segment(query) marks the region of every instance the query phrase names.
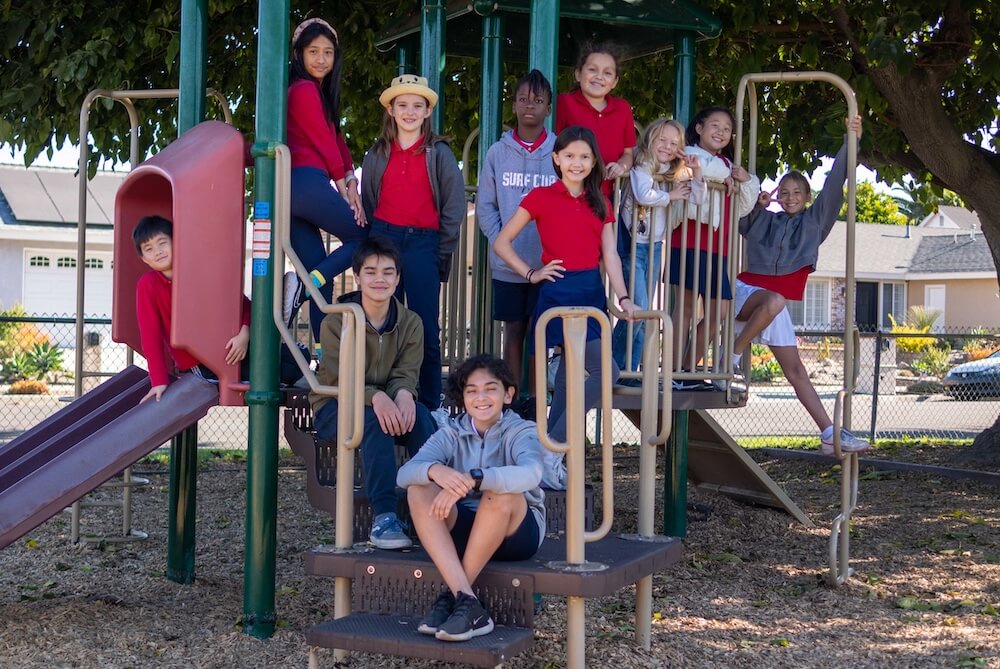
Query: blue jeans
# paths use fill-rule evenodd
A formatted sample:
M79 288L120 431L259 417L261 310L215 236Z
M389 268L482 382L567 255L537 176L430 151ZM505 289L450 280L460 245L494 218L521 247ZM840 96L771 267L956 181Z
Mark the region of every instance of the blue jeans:
M319 290L328 303L332 300L334 278L350 267L355 249L368 234L368 228L358 226L353 213L343 196L339 194L324 171L313 167L296 167L291 172L291 219L290 232L291 244L307 271L319 270L327 281ZM310 322L315 340L319 342L319 328L325 314L310 300ZM322 237L321 230L331 234L341 242L341 246L328 255Z
M653 261L649 263L649 244L639 241L636 246L635 271L635 283L631 298L637 310L645 310L649 308L652 299L647 290L648 275L653 275L654 292L660 283L661 253L661 244L654 244ZM628 322L620 319L614 330L612 343L614 360L621 369L625 369L625 358L627 346ZM632 350L630 371L636 371L639 366L644 339L644 330L645 322L633 322ZM631 257L622 257L624 280L628 287L631 271Z
M422 319L424 338L424 354L419 375L417 400L432 411L441 405L442 377L439 314L440 310L439 233L434 230L392 225L377 220L372 223L372 234L387 238L393 242L401 254L402 262L401 280L395 296Z
M395 491L397 469L395 447L397 443L404 446L411 458L438 428L428 410L416 402L416 419L413 429L407 434L400 436L390 436L383 431L372 407L366 405L364 409L364 432L360 446L367 495L375 516L384 513L397 511L397 499ZM337 437L338 401L332 398L315 413L314 424L317 435L326 440L335 441Z

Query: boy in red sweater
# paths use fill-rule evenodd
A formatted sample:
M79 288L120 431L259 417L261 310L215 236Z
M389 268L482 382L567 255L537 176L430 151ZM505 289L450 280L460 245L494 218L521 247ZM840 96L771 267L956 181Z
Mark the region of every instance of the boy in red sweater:
M172 223L161 216L146 216L138 222L132 234L136 250L140 257L151 269L139 279L136 288L136 311L142 346L147 362L152 387L139 403L154 397L158 402L169 383L170 372L193 372L213 380L216 376L188 352L171 346L169 340L172 315ZM249 343L250 301L244 296L240 331L225 344L227 364L235 364L246 359Z

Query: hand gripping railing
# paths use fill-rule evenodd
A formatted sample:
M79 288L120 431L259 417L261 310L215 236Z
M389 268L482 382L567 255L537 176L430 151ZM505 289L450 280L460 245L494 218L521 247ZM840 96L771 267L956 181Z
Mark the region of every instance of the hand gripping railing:
M837 395L834 419L834 453L842 462L841 481L841 512L833 521L830 542L830 583L835 586L842 584L850 576L848 535L850 516L856 506L858 487L858 457L856 453L843 454L840 443L841 429L851 424L851 400L859 370L857 352L860 336L855 323L855 255L857 137L853 130L847 129L847 189L844 339L844 388ZM757 123L758 108L755 83L798 82L824 82L832 85L842 93L847 107L847 118L853 118L859 113L855 93L842 77L828 72L812 71L807 72L780 72L747 74L741 78L737 92L736 117L735 162L740 163L742 149L744 104L748 106L750 116L748 145L749 149L748 171L754 172L756 167Z
M859 457L858 453L845 453L841 447L841 430L843 426L844 408L850 394L845 390L840 390L835 398L833 436L834 455L841 461L841 494L840 513L832 520L829 547L829 560L830 570L828 576L828 582L835 587L841 585L852 575L853 571L849 564L850 519L857 505L858 487Z
M614 514L612 421L605 419L602 423L602 523L595 531L585 531L584 513L585 501L585 458L586 410L584 404L584 354L587 338L588 319L595 319L600 326L602 387L600 408L610 417L612 408L610 323L605 313L593 307L557 307L545 311L538 320L535 331L536 352L546 351L546 327L551 320L561 317L564 337L561 364L566 365L566 443L558 442L549 438L544 402L547 390L544 366L536 366L537 428L539 440L550 451L565 454L567 473L566 512L566 562L552 562L546 565L553 569L582 572L604 570L606 565L586 561L585 543L601 540L610 532ZM585 634L585 598L569 596L567 600L567 656L569 669L583 669L585 662L584 642Z
M282 339L296 361L313 392L334 397L338 400L337 451L337 496L335 520L335 550L348 551L353 549L353 494L354 450L360 445L364 427L363 413L364 407L365 317L361 306L355 303L328 304L313 283L307 271L291 245L290 234L290 154L286 145L274 145L276 176L275 201L275 233L279 242L274 249L273 320ZM283 278L281 270L286 255L311 297L325 314L343 314L338 365L338 386L328 386L320 383L299 350L295 340L282 318ZM351 613L351 578L337 577L335 581L335 618L345 617Z

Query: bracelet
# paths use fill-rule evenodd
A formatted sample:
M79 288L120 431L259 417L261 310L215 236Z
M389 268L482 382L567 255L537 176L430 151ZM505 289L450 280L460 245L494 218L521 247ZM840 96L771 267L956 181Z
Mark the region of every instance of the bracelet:
M531 283L531 277L536 269L532 268L527 271L525 275L525 279L530 283Z
M358 181L357 176L352 172L347 172L344 177L345 181L345 185L349 185L352 182Z
M622 302L627 299L630 301L632 301L629 295L625 293L625 295L619 298L618 302L620 306Z

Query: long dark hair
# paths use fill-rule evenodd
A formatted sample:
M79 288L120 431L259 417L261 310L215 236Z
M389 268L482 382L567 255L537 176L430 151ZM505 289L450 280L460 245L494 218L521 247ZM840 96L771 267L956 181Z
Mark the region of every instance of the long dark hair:
M391 153L392 147L397 138L398 133L396 123L389 110L384 110L383 123L380 134L372 148L379 155L387 159ZM418 149L419 153L425 151L432 147L435 142L442 141L448 142L450 138L434 133L432 127L432 120L430 116L423 120L421 127L422 142Z
M321 23L314 23L307 26L292 47L292 54L289 75L289 84L301 79L313 80L305 68L303 57L304 50L315 39L320 36L325 37L333 43L334 49L334 62L331 71L319 82L320 94L324 111L327 121L339 130L341 119L340 115L342 58L338 39L329 28Z
M602 190L602 185L605 173L605 166L598 148L596 137L591 129L581 126L572 126L565 128L557 137L553 149L553 156L575 141L582 141L588 144L594 156L595 163L593 169L584 179L584 191L588 202L595 215L603 222L607 216L608 210L607 202ZM562 172L558 165L553 166L560 179L562 178Z
M697 126L702 124L711 116L716 113L723 113L729 117L733 128L733 136L728 144L719 153L732 162L735 155L734 151L735 129L736 122L733 114L728 108L715 106L703 109L699 111L687 126L686 130L685 139L686 144L690 146L697 146L700 142L700 136L697 130Z

